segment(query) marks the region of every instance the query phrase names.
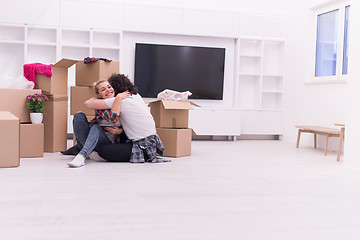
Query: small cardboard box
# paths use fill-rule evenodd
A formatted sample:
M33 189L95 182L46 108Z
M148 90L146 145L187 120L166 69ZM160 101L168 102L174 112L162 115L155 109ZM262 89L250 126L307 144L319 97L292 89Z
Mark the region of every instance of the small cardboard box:
M16 167L20 165L20 142L19 138L20 134L19 125L19 118L14 115L8 111L0 111L0 150L1 154L0 161L0 168L7 167Z
M77 62L76 65L76 86L93 86L93 83L99 80L103 79L107 80L113 73L119 73L119 63L118 61L106 62L102 60L98 60L98 61L92 63L88 63L86 64L82 61Z
M46 77L45 75L41 75L36 73L35 78L35 88L40 89L42 89L45 94L67 94L68 74L68 68L69 68L77 62L79 62L77 60L65 59L61 59L61 60L54 64L51 69L52 73L52 77Z
M154 119L156 127L161 128L188 128L189 110L192 109L192 105L199 106L189 101L183 101L161 100L157 100L149 102L150 111Z
M44 126L44 152L56 152L66 150L67 146L67 123L68 115L67 117L68 109L68 96L61 94L55 94L53 95L47 95L50 100L45 102Z
M94 88L86 86L73 86L71 87L70 100L70 114L73 115L78 112L82 112L86 115L94 115L94 109L89 109L84 106L84 102L89 99L93 97L95 97Z
M32 95L36 93L41 93L41 90L16 89L1 89L0 87L0 111L8 111L15 115L18 119L19 117L20 122L30 122L30 113L29 109L27 105L27 101L26 97L29 95Z
M44 149L44 126L43 124L39 124L23 123L24 124L20 124L20 157L23 158L39 157L43 157Z
M158 134L163 144L164 148L164 156L171 157L178 157L187 156L191 155L191 143L193 130L189 128L185 129L181 129L161 128L156 128Z

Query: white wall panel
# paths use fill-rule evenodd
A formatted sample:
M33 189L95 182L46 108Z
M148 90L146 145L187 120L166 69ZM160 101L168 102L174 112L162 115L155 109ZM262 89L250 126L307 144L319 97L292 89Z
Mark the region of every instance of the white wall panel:
M184 34L195 35L215 36L230 37L237 37L239 28L239 13L219 12L211 11L189 10L184 10L183 32Z
M183 10L179 9L154 7L125 5L124 8L124 23L123 27L124 31L136 31L145 32L168 33L182 33L182 18Z
M122 29L122 5L120 4L103 3L89 2L82 2L66 0L63 0L61 4L60 15L60 25L64 27L88 28L103 29Z
M6 23L29 24L35 25L58 26L59 24L59 0L33 0L29 1L19 0L0 0L0 22Z
M259 15L252 14L240 14L239 19L239 32L240 36L254 36L267 37L282 38L286 37L287 31L287 18L284 16Z

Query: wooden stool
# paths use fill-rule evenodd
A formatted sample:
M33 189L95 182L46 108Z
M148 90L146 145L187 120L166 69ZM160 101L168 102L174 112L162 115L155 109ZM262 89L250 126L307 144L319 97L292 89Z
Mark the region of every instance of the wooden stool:
M300 128L298 130L297 142L296 145L297 149L299 147L300 137L301 133L304 132L313 133L314 135L314 148L316 148L316 138L317 134L326 136L324 151L324 155L327 155L328 142L328 138L331 137L338 137L340 138L339 143L337 157L337 161L341 160L340 159L341 152L344 139L345 128L344 125L341 125L335 124L339 126L344 126L340 129L330 128L326 127L314 126L310 126L298 125L294 127Z

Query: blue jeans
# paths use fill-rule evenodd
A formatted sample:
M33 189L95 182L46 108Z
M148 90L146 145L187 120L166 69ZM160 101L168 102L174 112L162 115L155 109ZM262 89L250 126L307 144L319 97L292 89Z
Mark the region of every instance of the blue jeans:
M97 151L101 145L112 143L108 138L103 130L98 124L94 124L89 128L89 123L84 113L80 112L74 115L73 124L74 133L77 140L78 147L81 149L79 153L86 158L93 150Z

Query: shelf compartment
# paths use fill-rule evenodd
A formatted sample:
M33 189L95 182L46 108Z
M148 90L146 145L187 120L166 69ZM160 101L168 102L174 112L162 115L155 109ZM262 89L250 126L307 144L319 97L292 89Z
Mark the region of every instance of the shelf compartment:
M93 57L101 58L105 58L110 59L114 61L119 61L119 50L117 49L98 48L93 48Z
M283 83L283 77L271 76L263 76L262 87L263 91L272 92L283 92L284 88Z
M260 99L261 93L259 89L260 89L260 77L258 76L240 76L239 79L238 90L239 88L238 95L238 99L239 107L243 109L253 109L260 108Z
M90 44L90 33L89 31L81 30L62 30L62 41L63 45L82 46L89 46Z
M261 108L264 109L268 109L281 110L283 106L283 93L281 92L264 92L262 93Z
M240 55L243 56L261 56L261 48L262 42L261 40L249 39L241 39L240 42Z
M240 57L239 66L239 74L244 75L260 75L261 71L261 60L260 58L246 57Z
M78 60L82 60L87 57L90 56L90 49L86 47L81 48L79 47L64 47L64 45L61 49L62 53L62 55L61 53L62 58L68 58Z
M28 46L27 63L34 63L36 62L46 64L54 64L56 61L56 46L46 46L34 45L30 45Z
M284 44L283 42L271 41L266 41L264 42L263 65L263 73L264 75L273 76L279 76L283 75L284 67Z
M0 50L1 54L0 65L0 75L3 76L7 76L11 77L23 75L23 71L22 67L24 63L24 47L23 45L15 44L4 43L0 43Z
M93 45L97 47L104 48L120 48L120 33L104 32L95 32L94 30L93 35Z
M49 44L56 45L57 37L57 31L56 29L38 28L29 27L27 36L28 38L28 42L34 44Z
M9 42L13 41L20 42L24 42L25 40L25 31L24 27L14 26L1 26L0 24L0 41L9 41Z

